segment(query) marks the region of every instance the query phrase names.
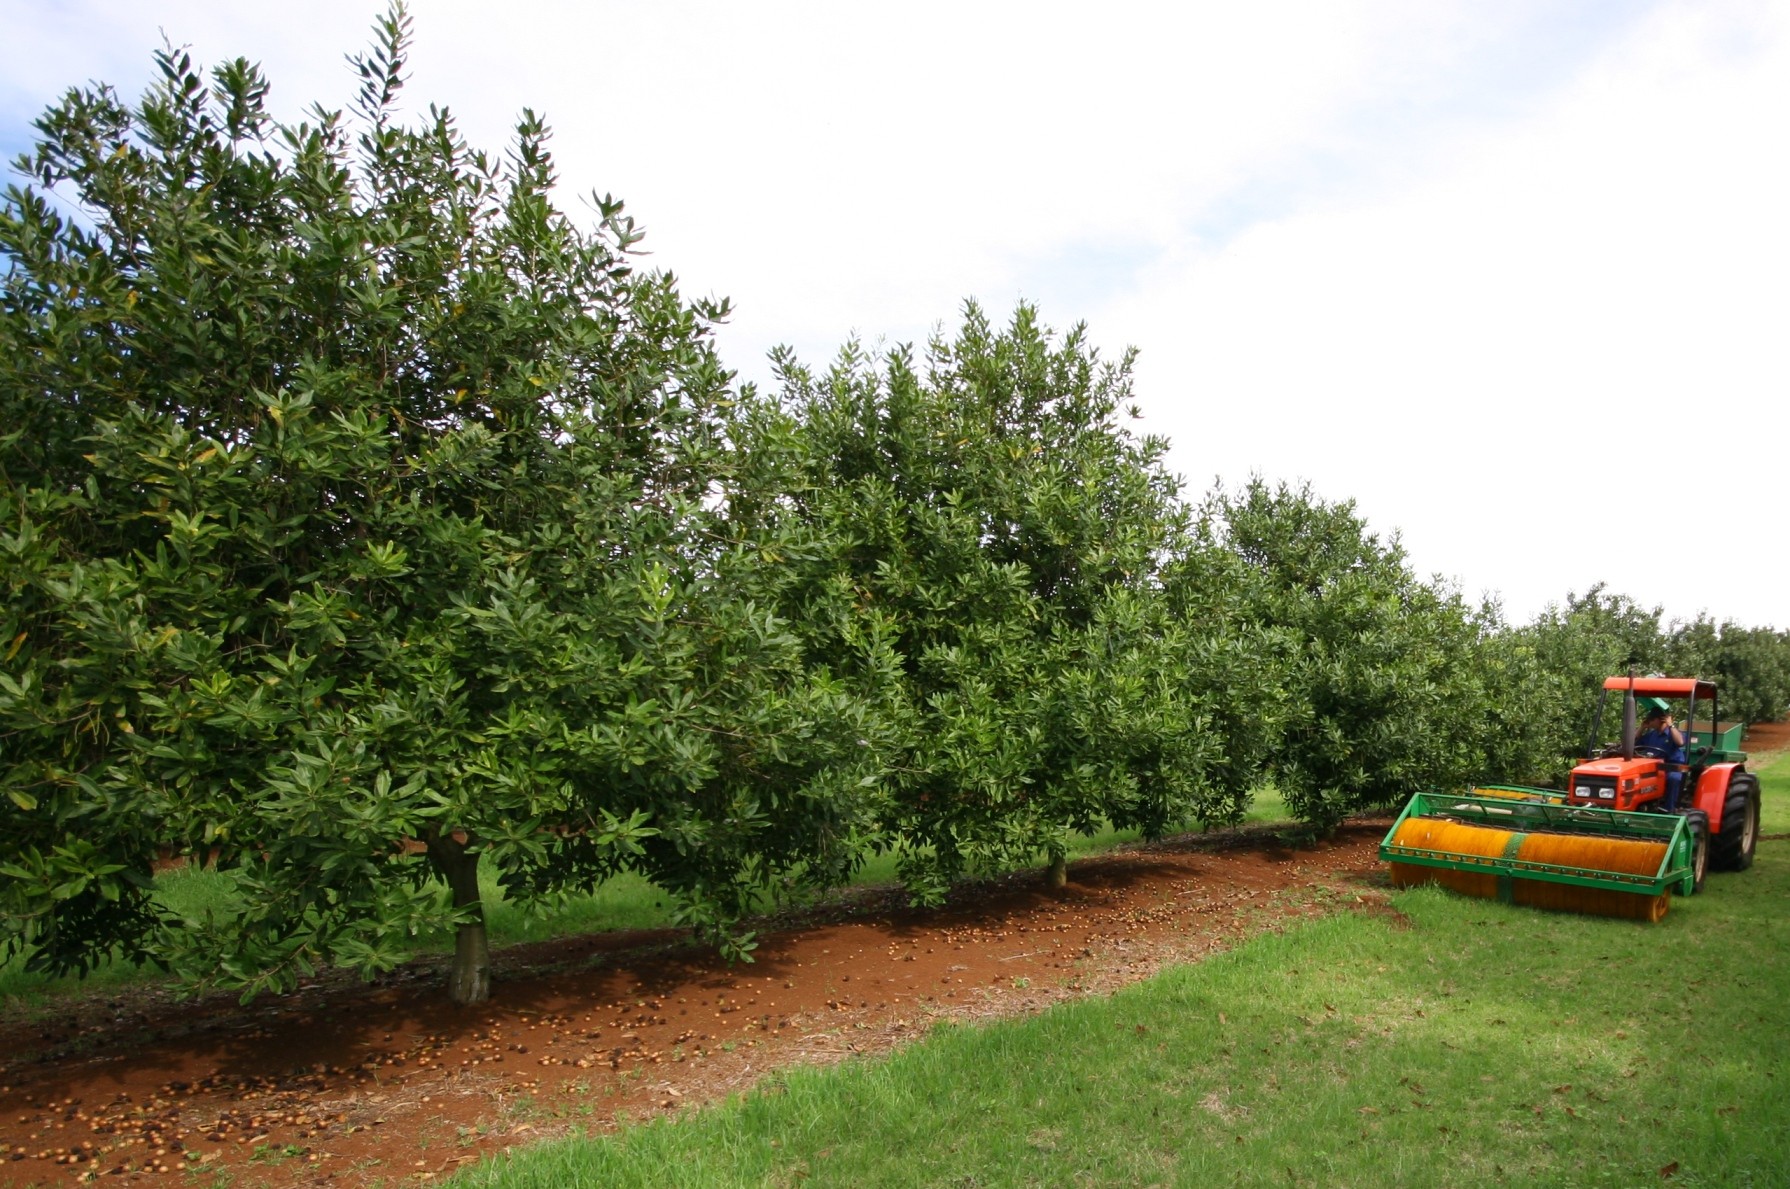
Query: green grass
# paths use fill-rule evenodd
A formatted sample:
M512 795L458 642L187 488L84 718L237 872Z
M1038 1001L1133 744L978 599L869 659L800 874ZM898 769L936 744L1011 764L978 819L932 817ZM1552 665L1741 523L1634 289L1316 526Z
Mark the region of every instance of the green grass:
M678 1121L628 1128L612 1137L546 1143L461 1174L455 1189L631 1185L1126 1185L1623 1186L1668 1183L1683 1186L1781 1186L1790 1163L1790 924L1790 840L1763 842L1751 873L1712 876L1704 896L1679 902L1659 925L1541 913L1422 889L1393 898L1403 916L1335 915L1160 977L1109 998L1062 1005L1037 1018L982 1028L942 1026L923 1042L885 1059L778 1074L752 1093ZM1790 756L1764 768L1767 833L1790 826Z
M1790 832L1790 749L1767 761L1763 767L1755 769L1761 782L1761 828L1763 833L1773 834Z
M1250 806L1244 817L1245 822L1268 824L1292 821L1292 815L1287 809L1280 791L1272 784L1265 784L1257 789L1253 795Z

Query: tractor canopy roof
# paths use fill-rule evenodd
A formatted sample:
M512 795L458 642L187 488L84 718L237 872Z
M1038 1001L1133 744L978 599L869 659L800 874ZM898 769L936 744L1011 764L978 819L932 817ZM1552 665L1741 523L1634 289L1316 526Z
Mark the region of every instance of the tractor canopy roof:
M1700 700L1716 697L1717 688L1714 683L1691 678L1651 677L1635 677L1633 681L1633 690L1637 696L1680 698L1695 697ZM1623 676L1611 676L1604 681L1604 690L1625 691L1630 688L1630 678Z

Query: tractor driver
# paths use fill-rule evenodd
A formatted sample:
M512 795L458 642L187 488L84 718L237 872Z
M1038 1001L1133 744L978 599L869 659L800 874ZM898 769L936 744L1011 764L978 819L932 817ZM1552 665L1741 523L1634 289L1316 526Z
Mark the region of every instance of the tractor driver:
M1686 765L1685 739L1664 707L1648 710L1643 729L1637 736L1635 742L1637 746L1654 749L1664 760L1667 767L1667 782L1665 807L1668 812L1676 812Z

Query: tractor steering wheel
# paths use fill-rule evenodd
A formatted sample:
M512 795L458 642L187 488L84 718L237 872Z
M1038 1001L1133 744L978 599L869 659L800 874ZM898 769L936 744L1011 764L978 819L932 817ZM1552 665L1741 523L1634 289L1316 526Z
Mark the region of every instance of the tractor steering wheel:
M1636 757L1659 759L1663 760L1667 758L1665 752L1657 748L1644 745L1638 745L1633 749ZM1613 743L1605 746L1602 750L1599 758L1616 758L1622 756L1623 750L1621 743Z

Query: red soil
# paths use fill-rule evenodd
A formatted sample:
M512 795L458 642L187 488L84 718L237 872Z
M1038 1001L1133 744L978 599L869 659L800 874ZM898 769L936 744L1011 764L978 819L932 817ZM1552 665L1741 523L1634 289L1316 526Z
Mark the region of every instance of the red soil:
M750 965L729 967L671 932L579 938L503 950L491 1004L460 1010L442 1000L440 964L421 961L371 986L336 977L244 1007L223 996L179 1004L157 989L83 1000L46 1019L0 1022L0 1185L157 1182L193 1167L228 1170L238 1184L355 1186L434 1179L478 1158L570 1128L667 1114L742 1090L776 1068L881 1051L922 1035L933 1021L987 1019L1040 1010L1063 998L1107 991L1291 920L1344 907L1386 911L1375 846L1387 823L1353 823L1316 848L1290 851L1263 830L1190 837L1074 863L1069 887L1051 893L1035 872L966 887L939 911L908 910L894 891L871 891L773 927Z
M1779 752L1790 746L1790 718L1779 722L1748 725L1743 738L1742 749L1748 752L1750 759L1749 768L1757 767L1760 756Z

